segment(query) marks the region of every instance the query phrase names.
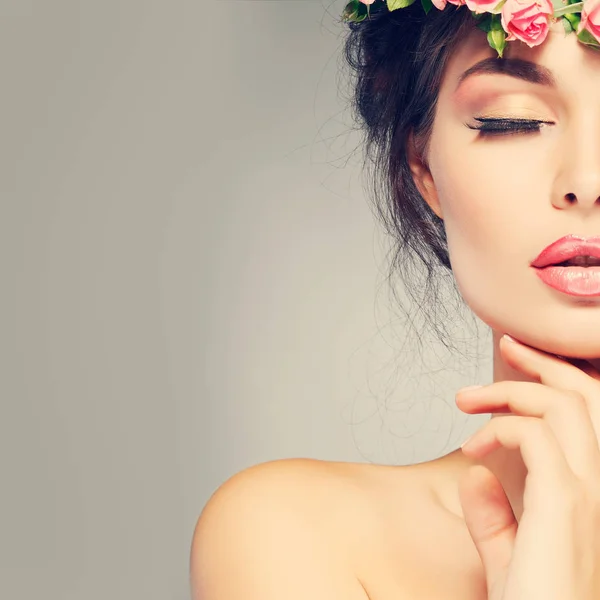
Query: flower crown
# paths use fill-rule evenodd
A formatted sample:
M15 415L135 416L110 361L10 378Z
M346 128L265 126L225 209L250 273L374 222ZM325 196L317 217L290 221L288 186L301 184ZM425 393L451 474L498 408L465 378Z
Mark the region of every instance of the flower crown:
M566 33L576 32L579 41L589 46L600 48L600 0L419 0L426 15L433 7L442 11L448 3L458 6L466 5L478 22L477 27L486 32L489 45L502 56L507 41L521 40L530 47L540 45L547 36L550 24L561 20ZM350 0L343 11L342 20L358 23L370 17L371 12L382 10L386 7L390 11L405 8L413 4L416 0Z

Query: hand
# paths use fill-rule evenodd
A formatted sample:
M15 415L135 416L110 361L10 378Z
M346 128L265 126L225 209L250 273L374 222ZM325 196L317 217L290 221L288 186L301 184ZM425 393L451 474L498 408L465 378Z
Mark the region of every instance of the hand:
M587 362L580 367L554 355L502 338L499 344L503 359L511 366L539 382L500 381L457 396L457 403L468 413L510 412L514 414L492 419L480 429L462 449L467 456L479 458L498 448L519 449L527 471L523 500L523 514L518 524L505 492L496 476L482 465L471 466L459 493L468 529L482 560L487 583L488 600L600 600L600 451L598 442L600 430L600 374Z

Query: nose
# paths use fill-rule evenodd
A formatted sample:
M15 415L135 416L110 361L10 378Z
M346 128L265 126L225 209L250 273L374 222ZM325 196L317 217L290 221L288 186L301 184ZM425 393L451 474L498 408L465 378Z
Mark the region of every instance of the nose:
M562 209L569 208L587 211L600 211L600 122L597 114L594 118L588 114L587 119L583 119L578 123L572 123L567 135L561 140L562 146L559 152L560 157L560 167L558 176L555 182L553 202L554 206Z

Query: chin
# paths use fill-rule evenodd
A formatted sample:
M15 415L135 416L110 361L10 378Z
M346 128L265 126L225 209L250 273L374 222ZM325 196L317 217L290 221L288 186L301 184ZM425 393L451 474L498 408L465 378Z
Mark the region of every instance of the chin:
M507 333L523 343L562 359L600 359L600 333L588 328L587 332L576 334L575 330L557 331L555 335L550 327L545 328L543 334L529 330L525 331L519 331L514 328L507 327L506 329L500 329L501 334Z

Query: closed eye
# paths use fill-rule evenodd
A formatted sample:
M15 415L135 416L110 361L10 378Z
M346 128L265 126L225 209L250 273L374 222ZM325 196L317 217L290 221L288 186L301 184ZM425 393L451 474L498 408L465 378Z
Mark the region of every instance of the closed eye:
M479 122L479 125L465 124L468 128L479 131L481 137L491 136L506 135L521 133L530 133L539 132L543 126L555 124L551 121L547 121L539 119L492 118L475 117L475 121Z

